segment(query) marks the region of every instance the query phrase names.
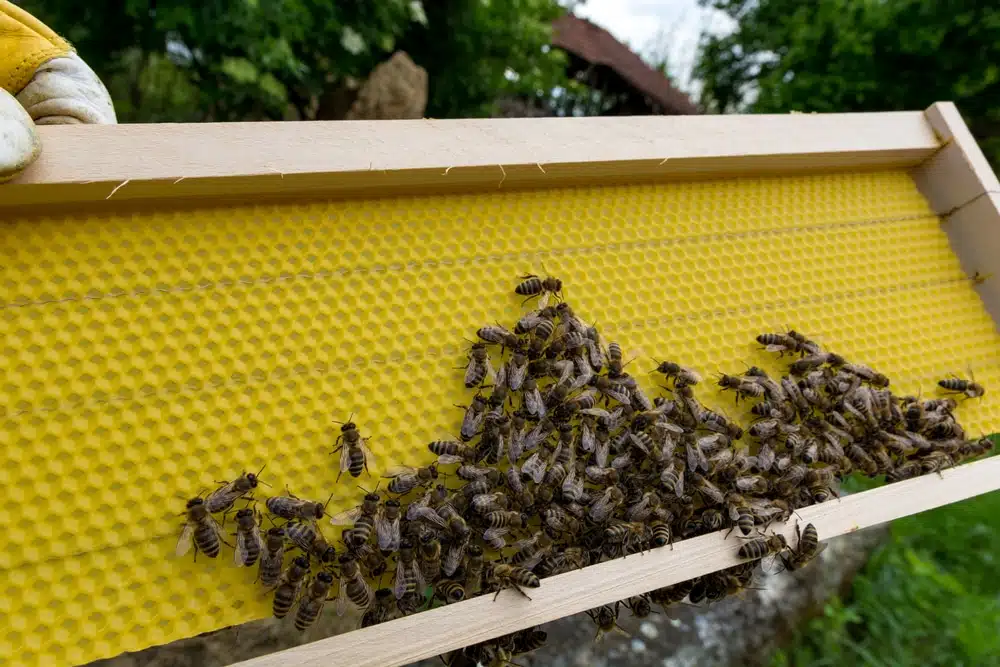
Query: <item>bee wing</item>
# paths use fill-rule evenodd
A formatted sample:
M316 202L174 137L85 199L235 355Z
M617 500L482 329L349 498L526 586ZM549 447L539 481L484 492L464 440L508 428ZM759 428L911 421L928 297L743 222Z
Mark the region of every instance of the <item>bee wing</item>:
M234 562L236 566L241 567L245 566L247 553L248 533L242 530L237 532L236 546L234 552Z
M400 465L396 465L390 467L382 477L385 478L393 478L405 475L414 475L417 473L417 469L413 467Z
M380 549L384 551L389 550L393 540L392 522L387 519L383 510L375 517L374 526L378 544Z
M507 373L508 386L512 390L516 391L520 389L525 379L527 369L527 365L513 366L512 364Z
M721 490L708 480L704 480L699 484L699 489L703 496L717 503L723 503L725 497Z
M350 464L350 449L345 441L341 445L339 466L341 473L348 471Z
M539 309L543 309L547 307L549 300L549 291L544 291L541 296L539 300L538 305Z
M339 526L353 525L361 514L361 507L359 506L338 513L330 517L330 524Z
M647 455L650 455L650 451L643 441L633 433L629 432L628 436L634 446Z
M612 398L621 403L626 404L631 403L631 395L628 389L623 386L611 386L605 393Z
M406 567L400 561L397 565L395 573L393 591L397 600L402 598L406 594L407 586L405 571Z
M522 473L529 475L536 484L543 481L546 469L546 465L540 456L538 452L534 452L522 466Z
M596 417L600 419L611 420L613 415L606 410L599 408L588 408L578 411L582 414L588 415Z
M574 368L573 362L570 360L562 360L552 364L560 371L560 376L558 382L560 384L564 384L568 382L572 376Z
M506 370L506 366L501 366L499 372L492 373L493 381L496 386L503 385L507 384Z
M175 549L175 555L181 557L187 554L193 545L194 526L190 521L184 525Z
M427 586L425 579L419 567L418 568L415 562L412 567L416 579L418 595L422 596Z
M339 616L343 616L347 608L347 596L346 592L347 586L346 578L342 575L339 579L339 589L335 604L336 614Z
M603 468L607 466L608 459L610 452L610 437L605 437L605 438L598 440L595 452L595 462L597 466Z
M596 438L593 429L587 424L585 423L581 425L581 449L585 452L591 452L595 450L596 446Z
M461 456L456 455L452 455L442 454L437 459L438 464L443 465L450 465L460 463L464 460Z
M412 508L410 509L414 509L413 516L409 516L409 510L407 518L411 520L420 519L426 520L443 529L447 528L448 524L434 509L425 506L423 507Z
M483 535L483 539L488 542L495 541L493 540L501 539L510 532L509 527L498 527L496 528L490 528L485 531Z
M497 374L488 356L483 363L485 368L486 373L485 377L491 382L496 381Z

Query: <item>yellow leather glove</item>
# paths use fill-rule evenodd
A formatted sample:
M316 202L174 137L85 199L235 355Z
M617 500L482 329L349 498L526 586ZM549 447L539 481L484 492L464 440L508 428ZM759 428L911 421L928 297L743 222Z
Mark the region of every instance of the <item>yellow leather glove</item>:
M63 124L74 123L113 124L117 122L112 102L106 88L92 69L83 62L68 43L33 16L5 0L0 0L0 182L13 178L39 155L41 148L34 124Z

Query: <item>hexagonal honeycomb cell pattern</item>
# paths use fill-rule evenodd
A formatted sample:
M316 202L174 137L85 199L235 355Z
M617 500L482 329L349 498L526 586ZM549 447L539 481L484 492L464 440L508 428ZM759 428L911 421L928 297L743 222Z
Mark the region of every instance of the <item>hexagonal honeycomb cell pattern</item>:
M393 463L429 463L426 442L456 432L462 412L451 406L469 400L458 367L478 325L514 321L523 308L513 290L517 275L538 271L560 276L576 312L622 344L640 377L660 358L674 358L707 374L773 361L758 351L754 335L792 325L840 353L889 373L897 391L934 393L935 379L969 370L989 388L1000 386L1000 340L927 204L904 171L631 186L209 208L14 221L5 225L0 266L0 482L4 490L0 660L29 665L71 665L268 616L268 601L255 592L254 572L234 568L225 553L216 561L172 558L185 499L221 480L267 464L264 480L323 501L334 490L330 513L355 504L358 483L345 475L339 483L332 449L339 421L352 414L375 451L374 475ZM963 403L960 416L972 434L997 430L1000 392L988 391L985 399ZM736 412L732 401L705 387L698 394L707 404Z

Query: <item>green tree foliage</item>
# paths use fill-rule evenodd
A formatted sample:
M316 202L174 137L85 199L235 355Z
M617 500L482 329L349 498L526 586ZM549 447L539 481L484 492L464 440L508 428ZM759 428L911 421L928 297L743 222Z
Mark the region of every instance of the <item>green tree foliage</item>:
M704 83L702 106L711 111L787 112L792 110L825 112L921 109L938 100L954 100L994 163L1000 162L1000 5L967 0L711 0L699 0L737 20L737 30L728 36L705 36L694 76Z
M22 0L19 4L69 39L108 85L122 121L236 120L331 117L338 91L365 78L374 66L400 48L429 72L430 92L427 116L439 117L487 115L500 95L538 95L565 81L563 54L548 49L551 21L565 11L556 0L382 0L375 2L356 0L140 0Z

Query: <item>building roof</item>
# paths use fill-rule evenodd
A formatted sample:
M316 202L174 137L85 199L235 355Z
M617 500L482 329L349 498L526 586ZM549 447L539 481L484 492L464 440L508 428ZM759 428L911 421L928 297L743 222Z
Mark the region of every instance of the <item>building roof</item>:
M625 80L638 91L647 96L672 114L698 114L699 110L687 95L676 89L665 75L650 66L628 47L614 38L609 32L585 19L568 14L554 21L553 45L571 53L590 63L608 67Z

